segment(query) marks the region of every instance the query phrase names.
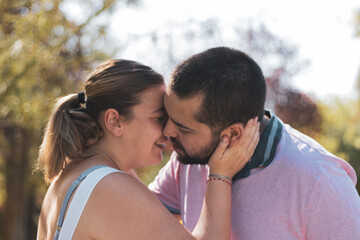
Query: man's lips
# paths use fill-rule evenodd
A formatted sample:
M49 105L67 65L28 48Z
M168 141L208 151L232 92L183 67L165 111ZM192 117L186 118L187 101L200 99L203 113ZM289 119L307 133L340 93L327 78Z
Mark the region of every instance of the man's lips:
M171 141L173 148L176 152L180 152L178 151L183 152L185 151L183 149L178 143Z

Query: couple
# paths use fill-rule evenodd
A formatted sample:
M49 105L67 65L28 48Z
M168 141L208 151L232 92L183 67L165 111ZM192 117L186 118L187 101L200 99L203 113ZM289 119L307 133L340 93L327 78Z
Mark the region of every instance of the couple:
M123 60L110 61L97 68L87 80L84 94L73 94L58 100L48 123L39 155L39 163L45 173L46 182L51 183L44 200L39 220L38 239L262 239L360 239L360 199L355 189L356 179L355 172L349 164L330 153L313 140L282 123L272 112L264 110L266 87L261 68L248 56L238 50L222 47L207 50L188 59L175 68L166 91L162 77L150 68L135 62ZM152 193L134 177L132 169L158 163L162 160L161 153L169 136L175 151L170 160L149 187ZM172 215L182 217L183 227Z

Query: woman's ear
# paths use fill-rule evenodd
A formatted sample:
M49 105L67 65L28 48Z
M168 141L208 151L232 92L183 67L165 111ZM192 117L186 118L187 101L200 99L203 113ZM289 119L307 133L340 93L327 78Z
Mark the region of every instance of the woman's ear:
M224 129L221 133L221 137L226 136L229 138L229 146L232 146L239 141L239 140L243 133L244 129L244 124L240 123L235 123L231 125L228 128Z
M107 109L104 114L104 122L105 128L115 136L121 136L123 131L123 123L124 117L119 114L118 111L112 108L108 109Z

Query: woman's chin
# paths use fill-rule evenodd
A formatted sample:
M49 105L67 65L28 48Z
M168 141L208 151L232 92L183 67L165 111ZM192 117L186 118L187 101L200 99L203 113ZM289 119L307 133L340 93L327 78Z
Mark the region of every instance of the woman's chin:
M163 159L163 156L162 151L159 156L150 163L150 165L157 165L161 163Z
M147 159L149 160L145 162L144 165L140 166L141 167L146 167L160 164L162 162L163 158L163 156L161 152L160 153L158 156L154 156L150 159Z

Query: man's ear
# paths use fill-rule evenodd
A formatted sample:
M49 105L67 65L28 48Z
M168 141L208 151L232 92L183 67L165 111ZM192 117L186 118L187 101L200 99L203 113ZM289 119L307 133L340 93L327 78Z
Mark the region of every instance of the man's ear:
M124 117L119 114L118 111L112 108L108 109L107 109L104 114L104 122L105 128L115 136L121 136L123 132L123 127Z
M239 141L239 140L242 135L244 131L244 124L240 123L235 123L224 129L221 133L221 137L226 136L229 138L229 146L232 146Z

